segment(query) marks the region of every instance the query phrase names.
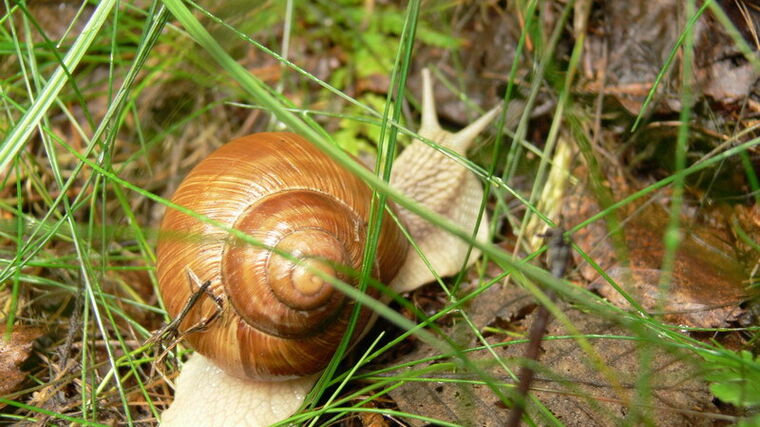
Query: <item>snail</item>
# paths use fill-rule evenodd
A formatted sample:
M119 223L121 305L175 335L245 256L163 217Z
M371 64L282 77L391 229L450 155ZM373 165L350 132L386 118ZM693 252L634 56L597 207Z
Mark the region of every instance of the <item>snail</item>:
M338 165L304 138L290 133L259 133L228 142L197 165L178 187L171 201L249 236L260 245L251 244L215 225L173 209L168 209L161 226L157 251L157 275L164 303L173 319L183 312L179 330L197 329L183 336L196 352L184 365L177 382L174 403L161 417L164 425L268 425L293 415L331 358L346 329L354 302L324 279L328 275L350 284L359 282L355 272L360 271L372 190L361 180ZM390 184L427 208L446 216L466 230L474 230L483 192L478 179L461 164L419 140L405 149L395 162ZM400 292L412 290L435 277L386 212L383 220L372 277ZM442 231L401 207L395 210L434 270L441 276L453 275L464 266L469 245ZM473 140L499 112L498 106L455 135L445 131L438 125L429 71L423 70L423 111L420 135L463 155ZM368 309L362 309L352 338L354 343L372 323L373 315ZM478 226L477 239L486 240L488 227L485 217ZM188 311L182 312L194 294L201 295ZM471 251L467 265L477 260L478 252Z

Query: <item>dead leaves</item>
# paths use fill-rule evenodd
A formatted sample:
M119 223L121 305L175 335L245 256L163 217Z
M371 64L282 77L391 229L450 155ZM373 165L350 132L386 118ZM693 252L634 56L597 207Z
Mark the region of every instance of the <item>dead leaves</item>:
M560 301L559 306L578 331L586 336L591 346L591 353L585 351L574 338L561 338L574 334L555 319L550 323L546 339L541 346L542 354L531 393L547 411L540 411L535 403L529 406L529 415L537 425L550 425L549 414L569 426L639 424L647 421L662 425L712 425L711 414L719 415L692 354L659 346L655 349L612 321L591 316ZM390 395L402 411L462 425L485 426L501 426L508 417L510 410L482 380L480 376L468 372L451 370L446 364L456 361L454 357L441 360L423 363L392 373L403 377L418 376L427 379L410 381L391 391ZM535 316L530 310L533 300L527 292L515 286L502 288L494 287L473 302L470 308L475 322L499 318L511 320L513 330L524 331L530 328ZM516 380L496 363L491 352L481 350L467 353L468 358L485 372L502 392L508 395ZM487 338L497 356L516 373L516 362L522 359L526 343L514 340L518 334L490 334ZM481 344L472 333L464 334L461 322L445 329L447 335L460 337L463 348L474 348ZM432 348L422 345L413 352L395 362L402 363L425 359L437 353ZM412 426L424 426L425 422L413 419L404 419ZM643 347L651 351L649 359L641 359ZM639 393L644 383L649 391L642 397Z
M727 416L713 402L713 396L704 380L701 358L677 345L672 346L617 319L593 316L562 300L558 305L572 327L555 320L551 322L537 368L537 376L530 393L533 399L528 412L536 424L549 424L551 416L570 426L633 424L682 425L711 425ZM615 212L622 232L611 235L604 220L594 222L575 233L575 242L608 274L627 296L651 314L668 323L703 328L745 325L749 317L741 303L748 298L749 271L758 269L757 243L760 239L760 208L743 206L696 210L687 203L680 229L682 237L669 280L662 280L663 240L667 222L667 199L631 203ZM494 286L472 301L465 311L494 349L467 352L466 356L481 372L451 368L458 365L456 356L413 364L440 354L424 344L393 363L410 363L414 366L394 372L404 383L388 392L401 411L463 425L502 426L512 409L496 396L494 387L510 398L525 349L523 339L535 318L535 299L517 286ZM599 271L575 253L576 276L582 286L589 286L616 306L631 311L630 301L602 278ZM601 211L594 198L581 189L580 194L567 199L563 213L569 227ZM482 344L456 315L439 327L463 348L472 349ZM620 199L629 193L621 186L611 192ZM577 334L586 337L587 347L578 343ZM404 419L411 425L425 425L423 421ZM483 382L484 375L490 378L490 385ZM510 373L496 362L509 366Z
M662 270L664 251L663 239L667 220L667 212L655 202L641 207L628 206L621 213L621 230L610 232L604 219L594 222L575 234L574 240L625 293L649 312L664 315L664 319L672 323L701 328L724 327L740 319L744 312L740 305L747 297L748 276L735 249L734 240L725 229L685 221L681 230L682 240L677 251L670 280L664 279ZM575 253L575 260L584 279L591 283L590 287L617 306L627 309L631 308L628 298L605 279L598 270ZM569 224L574 224L592 216L600 210L594 198L586 193L568 198L564 215ZM621 239L616 245L615 238Z
M584 61L584 73L588 80L583 89L595 93L604 93L612 96L633 115L638 115L647 96L656 81L664 63L671 53L685 25L684 8L682 2L671 0L652 0L644 2L605 2L599 6L600 11L592 15L588 26L593 29L589 34ZM744 59L732 38L711 12L707 11L696 21L695 30L693 69L695 76L694 89L718 104L728 105L749 98L749 107L756 112L759 105L749 95L758 89L755 85L758 75L749 62ZM656 92L655 102L649 108L659 113L678 111L682 108L680 94L682 75L682 56L676 56L670 72L664 74ZM735 12L734 24L742 31L758 19L755 10L751 19ZM730 15L740 2L727 1L722 3ZM745 33L746 40L753 40L749 33Z
M21 326L15 326L9 340L0 336L0 396L6 395L16 391L26 378L26 373L22 371L21 366L25 362L32 352L34 340L41 336L41 331L37 328ZM0 407L5 406L0 403Z

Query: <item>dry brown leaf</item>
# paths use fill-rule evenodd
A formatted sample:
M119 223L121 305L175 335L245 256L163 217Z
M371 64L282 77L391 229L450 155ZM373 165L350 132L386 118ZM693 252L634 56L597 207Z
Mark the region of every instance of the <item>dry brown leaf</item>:
M596 221L574 235L574 240L614 281L647 310L653 311L662 304L666 321L693 327L722 327L739 319L746 312L739 306L749 293L746 289L748 276L729 242L733 239L722 229L698 225L682 224L683 239L677 252L670 281L665 293L661 298L660 279L664 253L663 238L668 214L655 203L636 210L631 204L621 214L627 262L620 261L604 220ZM591 283L590 287L619 307L630 308L628 301L576 252L574 256L582 276ZM564 212L568 225L572 226L598 212L599 208L592 196L585 194L569 197Z
M758 74L750 63L742 55L731 37L726 31L724 25L718 22L709 12L701 21L697 29L697 35L695 49L695 75L704 94L710 97L716 102L726 104L738 102L748 98L756 88L755 84L758 78ZM742 3L752 3L742 0L720 1L722 7L733 23L742 33L749 44L757 49L756 28L760 13L756 8Z
M731 217L732 229L739 247L741 251L749 254L750 258L755 260L754 264L748 267L757 273L760 262L760 254L756 249L758 243L760 243L760 204L755 204L750 207L740 205L735 208ZM754 245L749 244L743 237L746 236ZM744 235L740 237L739 233Z
M41 331L36 328L25 326L15 326L9 340L6 340L0 336L0 395L5 395L14 392L22 384L26 377L26 373L21 370L21 366L31 353L34 340L41 336ZM0 407L5 406L0 403Z
M652 86L681 34L686 14L683 3L675 0L639 0L622 2L603 2L596 13L592 13L589 24L591 30L582 62L586 65L584 73L590 80L584 88L592 92L603 92L616 98L624 108L634 115L638 114ZM694 31L695 37L693 69L695 76L695 88L718 103L731 104L747 98L754 92L758 74L743 57L722 25L708 11L697 21ZM683 55L679 55L658 86L655 101L648 107L650 111L661 113L680 111L681 61ZM746 28L746 22L736 18L734 22L740 30ZM721 2L724 7L733 8L736 1Z
M595 353L607 370L603 374L573 339L551 340L542 342L540 364L531 392L555 416L568 426L617 425L627 422L640 422L642 418L631 418L632 414L645 417L661 425L712 425L709 414L718 412L711 402L711 396L700 375L698 366L691 363L693 354L655 350L647 367L641 365L641 342L611 338L590 340ZM409 382L390 392L400 410L467 426L502 426L511 412L486 385L470 385L467 380L478 380L476 375L453 372L438 372L426 375L430 380ZM491 295L476 299L471 308L480 318L495 317L510 318L521 325L520 329L529 328L535 314L520 317L532 300L527 293L511 285L503 290L491 289ZM560 302L560 308L580 332L586 334L601 334L624 337L630 335L612 321L596 318ZM489 352L468 353L469 358L483 368L498 382L514 383L512 379L495 365ZM503 361L515 360L524 354L526 344L515 344L495 349ZM395 363L403 363L435 355L436 351L422 344L417 350ZM649 379L650 392L643 406L637 406L635 399L642 376ZM566 335L570 333L555 320L548 327L548 336ZM455 325L443 332L450 336L461 336L463 327ZM529 404L529 414L539 425L544 418ZM492 343L510 340L506 336L492 335L487 339ZM405 419L411 426L422 426L426 423L413 419ZM478 345L470 333L470 346ZM517 370L513 361L509 368ZM430 364L415 367L420 370ZM451 382L461 378L463 382Z
M652 348L652 358L647 366L641 365L643 343L621 339L596 339L590 341L596 356L600 357L607 371L600 371L589 356L572 340L560 340L545 342L541 347L546 351L541 356L541 363L551 369L553 373L561 375L561 379L549 378L545 375L533 385L538 391L533 393L567 426L618 425L628 423L639 424L642 416L659 425L714 425L708 415L719 412L711 402L712 397L701 375L699 365L694 363L694 355L688 352L667 351L662 347ZM605 334L623 337L631 335L610 321L592 317L573 309L564 308L564 312L578 329L585 334ZM646 377L648 381L649 391L644 402L647 407L637 406L636 397L641 387L640 381ZM547 335L564 335L570 333L555 321L549 327ZM521 354L524 349L520 346L511 351Z
M386 427L390 425L381 414L377 413L362 413L360 416L361 421L361 425L367 427Z

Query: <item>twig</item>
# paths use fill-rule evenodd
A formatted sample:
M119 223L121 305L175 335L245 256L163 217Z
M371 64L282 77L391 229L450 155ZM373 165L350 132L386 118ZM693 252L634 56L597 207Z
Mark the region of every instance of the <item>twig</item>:
M564 236L565 230L559 227L547 231L542 237L546 238L548 246L547 257L547 263L553 276L559 278L564 276L569 259L570 247ZM507 423L508 427L518 427L524 412L529 390L535 374L532 367L527 362L519 371L519 382L513 408ZM537 311L535 319L530 329L528 346L525 352L524 360L537 362L539 354L541 342L549 320L549 311L544 305L540 305ZM545 293L552 303L556 297L553 291L549 289Z
M223 309L221 298L214 295L209 289L212 281L201 282L199 278L188 268L187 274L191 289L194 285L198 287L190 296L180 312L174 319L150 337L145 344L150 345L157 343L166 347L155 360L154 365L159 366L169 352L188 335L197 332L205 330L210 324L218 318ZM208 317L202 319L184 331L179 330L180 325L193 307L197 304L200 297L205 295L210 298L214 303L216 307L215 311Z

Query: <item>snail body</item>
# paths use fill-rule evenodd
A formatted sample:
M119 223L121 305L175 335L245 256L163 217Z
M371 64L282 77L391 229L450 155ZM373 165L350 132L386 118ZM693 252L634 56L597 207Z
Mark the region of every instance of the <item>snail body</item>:
M356 272L361 268L372 191L365 183L327 157L306 140L292 133L260 133L237 139L218 149L193 169L179 187L171 201L213 221L204 220L169 208L162 223L157 252L157 270L159 285L167 310L173 318L183 313L180 332L201 324L205 327L184 337L196 351L177 380L174 403L162 416L163 425L267 425L285 419L298 409L322 370L331 359L344 333L354 302L323 279L331 276L347 283L357 284ZM479 257L468 244L440 230L403 208L396 211L423 255L410 249L406 238L386 212L383 220L372 276L399 292L409 291L433 280L437 276L449 276ZM444 216L469 232L475 230L483 192L478 178L458 162L421 141L415 141L395 162L390 184L426 208ZM462 155L477 136L499 112L498 106L455 135L442 130L437 121L429 72L423 70L423 114L420 135ZM364 308L352 339L357 340L371 323L374 315ZM477 239L486 241L488 224L484 216L475 234ZM208 282L207 292L184 313L189 300ZM226 229L234 229L252 239L243 239Z
M484 213L478 225L479 212L484 193L480 180L469 170L453 158L421 141L416 141L404 150L395 162L390 183L394 187L428 209L448 219L465 230L472 232L478 224L475 240L488 241L488 216ZM410 291L439 277L451 276L464 267L472 264L479 256L479 251L457 237L436 227L405 209L400 207L399 214L423 255L425 260L415 251L409 251L400 270L389 285L398 292ZM442 129L438 121L429 71L425 68L422 73L423 86L421 126L418 133L422 137L432 141L464 157L477 135L485 129L501 110L500 106L495 107L455 134Z

